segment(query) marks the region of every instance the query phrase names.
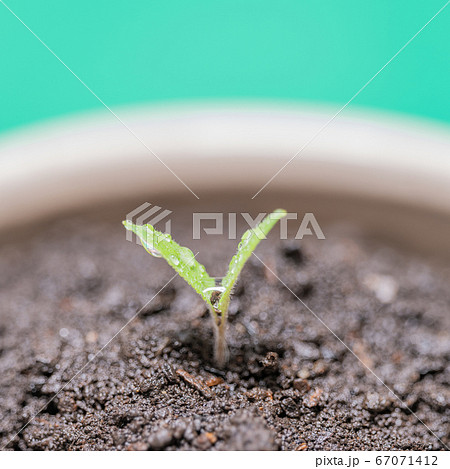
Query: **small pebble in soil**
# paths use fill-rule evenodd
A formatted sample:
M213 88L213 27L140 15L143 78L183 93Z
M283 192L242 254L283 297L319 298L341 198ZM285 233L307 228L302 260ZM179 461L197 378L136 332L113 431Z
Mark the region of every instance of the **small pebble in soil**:
M320 389L315 389L305 400L305 406L309 408L317 407L318 406L322 403L323 397L323 390L319 388Z
M310 385L306 379L302 379L298 378L300 379L295 379L293 382L293 386L294 388L302 393L305 393L309 391L310 389Z
M232 417L231 416L229 423L223 435L226 441L227 449L235 451L242 451L277 450L278 446L275 440L275 435L274 430L268 427L264 419L257 417L246 411L240 411Z
M207 432L200 434L193 442L194 446L200 450L208 450L211 446L215 444L217 440L217 438L213 433L209 432Z
M89 330L85 336L85 341L90 344L93 344L97 342L98 338L98 333L94 331L91 330L90 332Z
M167 428L161 428L150 435L148 440L148 444L151 449L158 450L162 449L169 445L172 441L173 437L173 432Z
M372 291L380 302L385 304L392 303L395 299L397 295L398 289L398 285L396 281L392 276L386 275L381 275L372 273L363 278L363 284Z
M169 383L178 383L179 379L177 375L174 371L172 367L169 363L165 362L162 366L162 371Z
M303 442L299 444L295 449L297 451L305 451L309 448L308 447L306 442Z
M298 405L294 400L292 397L285 397L281 402L281 407L285 413L287 417L294 418L298 418L300 415L300 410Z
M261 364L264 368L265 370L269 371L273 371L277 369L279 362L279 357L277 353L275 352L268 352L264 358L261 362Z
M222 378L218 377L210 377L205 383L208 387L212 387L224 383L224 381Z
M282 251L285 257L293 262L298 265L302 263L304 260L304 256L298 244L298 243L291 241L287 241L283 243Z
M245 392L246 397L253 401L261 399L267 399L267 398L271 400L273 399L273 394L271 390L265 389L259 387L255 387L250 390Z

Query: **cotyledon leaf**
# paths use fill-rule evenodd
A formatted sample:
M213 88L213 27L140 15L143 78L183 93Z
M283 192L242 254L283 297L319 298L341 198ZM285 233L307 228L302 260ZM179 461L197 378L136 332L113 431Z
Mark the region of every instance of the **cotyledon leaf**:
M243 235L240 242L236 253L233 257L229 265L228 271L222 282L223 291L217 306L218 310L226 313L229 303L232 290L244 265L261 240L265 238L270 231L278 221L286 216L287 212L283 209L277 209L261 221L255 228L247 230Z
M192 251L186 247L181 246L173 240L169 234L162 233L154 229L152 225L136 225L126 219L123 224L127 230L134 232L140 239L143 246L152 256L164 258L168 263L203 299L212 309L212 305L210 300L211 288L215 286L215 279L210 277L206 271L205 267L196 260Z

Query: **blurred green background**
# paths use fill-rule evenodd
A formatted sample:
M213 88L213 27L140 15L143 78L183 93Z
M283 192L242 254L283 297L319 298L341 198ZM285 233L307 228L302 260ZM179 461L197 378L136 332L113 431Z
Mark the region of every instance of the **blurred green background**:
M300 1L296 0L225 0L221 1L177 0L108 1L104 0L7 0L6 4L109 106L185 101L243 99L330 105L337 108L344 103L371 77L445 4L445 0L379 0L375 1L345 0ZM84 111L103 109L101 105L4 6L0 4L0 48L1 62L0 85L0 132L37 122ZM450 123L450 95L448 91L450 79L450 5L352 102L348 109L375 109L407 114L445 123Z

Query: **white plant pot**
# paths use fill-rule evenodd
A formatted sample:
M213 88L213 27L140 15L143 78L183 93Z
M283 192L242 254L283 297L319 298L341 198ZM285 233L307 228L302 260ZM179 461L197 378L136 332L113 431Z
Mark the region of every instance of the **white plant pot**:
M163 108L139 108L116 111L127 128L108 112L66 119L12 133L0 139L0 229L10 229L22 223L31 223L72 210L145 195L145 200L173 194L185 201L198 201L167 167L181 179L203 200L213 201L215 196L239 194L243 205L257 206L275 199L285 201L289 210L295 201L311 202L311 210L318 210L326 221L351 221L364 228L395 239L417 248L444 254L450 251L450 134L447 128L410 120L402 120L383 115L344 112L334 120L287 165L253 201L252 196L289 160L299 151L334 114L330 109L308 109L291 106L241 105L168 106Z

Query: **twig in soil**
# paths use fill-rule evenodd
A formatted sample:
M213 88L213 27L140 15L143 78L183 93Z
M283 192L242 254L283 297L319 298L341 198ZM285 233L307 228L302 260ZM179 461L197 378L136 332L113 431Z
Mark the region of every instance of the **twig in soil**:
M198 391L205 397L210 398L214 396L210 388L204 384L199 380L186 371L182 369L178 369L176 372L184 381Z

